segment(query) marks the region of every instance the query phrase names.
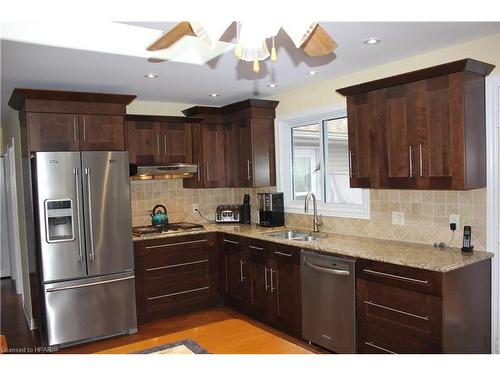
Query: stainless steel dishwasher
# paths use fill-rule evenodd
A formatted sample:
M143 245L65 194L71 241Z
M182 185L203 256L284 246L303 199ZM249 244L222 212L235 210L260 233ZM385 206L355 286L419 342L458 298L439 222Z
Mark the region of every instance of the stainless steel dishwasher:
M301 257L302 320L303 324L303 338L308 341L319 345L340 354L356 353L355 293L355 261L306 251L302 251Z

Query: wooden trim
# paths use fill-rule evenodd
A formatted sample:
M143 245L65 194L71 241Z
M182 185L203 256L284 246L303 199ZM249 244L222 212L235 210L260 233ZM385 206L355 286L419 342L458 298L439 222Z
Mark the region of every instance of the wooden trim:
M46 90L19 88L15 88L12 93L11 97L9 101L9 106L16 110L21 110L24 104L25 100L29 99L46 100L67 101L82 102L105 103L111 103L129 105L136 97L136 95L113 94L107 93L80 92L74 91Z
M458 72L465 72L474 73L480 75L487 76L496 66L469 58L464 59L443 64L414 71L385 78L347 87L336 90L339 94L346 96L354 95L370 91L408 83L440 76Z
M154 115L132 114L128 114L124 116L126 121L140 121L163 122L170 122L168 123L177 122L185 123L200 122L204 120L201 118L192 117L174 116L162 116Z
M275 109L278 105L280 101L275 101L259 99L248 99L243 101L235 103L230 104L222 107L198 106L194 106L186 109L181 112L186 116L207 115L223 115L234 112L251 107L259 107Z

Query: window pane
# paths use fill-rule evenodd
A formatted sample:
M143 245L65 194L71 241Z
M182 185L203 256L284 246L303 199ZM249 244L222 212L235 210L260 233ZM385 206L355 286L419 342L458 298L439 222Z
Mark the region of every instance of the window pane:
M321 162L321 132L319 123L318 124L305 125L292 128L292 145L293 199L303 199L308 192L312 191L318 199L322 199L321 190L321 172L320 168Z
M338 203L351 203L362 204L362 189L351 189L349 186L349 174L348 143L347 118L340 118L338 119L328 120L324 122L327 135L326 166L327 173L325 182L326 188L326 201Z

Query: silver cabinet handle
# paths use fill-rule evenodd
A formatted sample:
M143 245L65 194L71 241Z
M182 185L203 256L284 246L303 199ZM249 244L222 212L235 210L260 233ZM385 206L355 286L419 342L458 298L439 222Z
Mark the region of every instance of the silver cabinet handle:
M62 287L47 289L47 292L53 292L66 290L82 288L98 285L112 283L127 280L133 279L136 277L134 276L129 276L121 278L115 279L102 281L89 283L85 284L72 286Z
M89 220L89 224L90 246L91 251L90 255L90 260L93 261L95 260L94 237L93 230L92 203L91 184L91 172L90 168L85 168L84 171L87 177L87 190L88 202Z
M419 161L420 177L423 177L423 148L422 144L419 144Z
M200 178L201 173L200 164L201 163L197 162L197 178L199 183L201 180L201 176Z
M408 146L409 164L409 177L412 178L413 176L413 169L412 146L410 145Z
M227 243L236 244L234 245L239 245L240 243L241 242L225 239L224 238L223 242Z
M249 248L252 249L260 251L264 251L264 248L251 245L249 245Z
M87 117L83 116L83 139L85 142L86 138L86 118Z
M394 352L379 346L374 344L371 342L365 342L367 341L363 342L367 345L380 350L387 353L392 354L398 354Z
M309 263L306 261L304 261L304 265L317 271L322 272L339 275L349 276L350 272L346 270L324 267Z
M428 321L429 320L428 316L422 316L397 309L382 305L369 301L365 301L363 302L367 305L372 306L386 310L392 311L401 314L408 316L414 317L419 319Z
M430 283L426 280L423 280L406 277L377 271L372 270L368 269L363 269L363 272L374 275L389 278L395 279L403 281L407 281L415 283L424 285L428 285Z
M353 151L349 150L349 175L352 179L353 176L352 161L352 152Z
M78 228L79 248L78 261L82 262L83 260L83 239L81 235L81 228L80 217L81 219L80 212L81 212L80 207L79 188L80 182L79 173L79 169L77 168L73 168L73 172L75 176L76 199L76 209L78 217Z
M243 282L244 282L245 278L243 274L243 265L247 262L244 262L244 261L240 259L240 281Z
M75 115L73 118L73 125L74 141L76 142L78 141L77 134L77 118Z
M268 283L268 279L267 274L269 269L266 266L265 268L265 281L264 279L265 283L265 290L266 292L269 288Z
M293 255L293 254L278 252L280 251L275 251L274 254L287 257L292 257Z
M197 243L206 242L209 240L205 239L202 239L198 240L194 240L188 241L178 242L167 244L158 245L146 246L145 249L147 250L157 248L167 247L184 245L187 244L192 244Z
M206 165L206 181L209 182L210 180L209 167L209 163L207 160Z
M274 287L274 281L273 274L275 271L271 268L269 268L270 274L270 292L273 293L277 289L275 288Z
M159 134L156 135L157 150L157 154L159 157L160 153L160 143L159 136L160 138Z
M164 134L164 154L167 155L167 136L168 135Z
M173 293L156 296L152 297L148 297L148 300L152 300L164 298L173 296L185 294L203 290L205 290L209 289L208 285L207 287L204 287L187 290Z
M250 160L247 160L247 178L249 182L251 179L250 167L251 163Z
M171 265L162 266L150 268L147 268L146 271L148 272L165 269L180 267L188 265L199 264L204 263L208 263L208 259L204 259L204 260L193 261L191 262L179 263Z

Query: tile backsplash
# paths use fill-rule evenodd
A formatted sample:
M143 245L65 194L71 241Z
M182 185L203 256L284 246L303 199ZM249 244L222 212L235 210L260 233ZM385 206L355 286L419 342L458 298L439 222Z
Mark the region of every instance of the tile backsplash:
M486 188L469 191L419 191L397 190L370 190L371 218L368 220L330 217L322 216L323 225L320 230L328 232L360 236L431 244L435 242L449 242L451 238L449 227L449 214L460 214L460 224L450 245L461 248L462 240L462 230L464 225L471 225L475 250L486 250ZM180 179L172 180L140 181L131 181L131 189L133 226L151 224L150 211L157 204L163 204L167 208L170 222L187 221L199 223L206 222L192 208L192 204L197 204L200 211L209 219L214 220L215 209L218 204L242 204L244 194L251 194L251 217L253 222L258 221L257 206L257 192L277 191L275 188L226 188L204 189L184 189ZM311 215L286 213L286 226L311 229ZM392 225L392 211L403 211L405 218L405 225Z
M167 209L170 222L188 221L198 223L206 223L199 214L193 211L193 204L197 204L200 211L207 219L214 220L216 206L220 204L242 204L243 200L244 194L250 194L251 216L252 222L258 221L257 204L257 193L275 191L275 187L265 188L223 188L201 189L185 189L181 179L173 179L171 180L159 180L131 181L131 192L132 222L133 226L146 225L151 224L150 212L156 204L163 204Z
M435 242L449 242L452 234L449 228L449 214L460 214L460 227L456 230L451 245L457 247L462 247L463 225L472 225L473 246L475 250L486 250L486 188L469 191L419 191L397 190L370 190L371 216L370 220L328 217L322 216L323 225L320 230L329 232L393 240L433 244ZM312 221L310 215L287 213L286 218L286 225L295 227L311 229ZM392 211L404 211L405 225L392 225Z

